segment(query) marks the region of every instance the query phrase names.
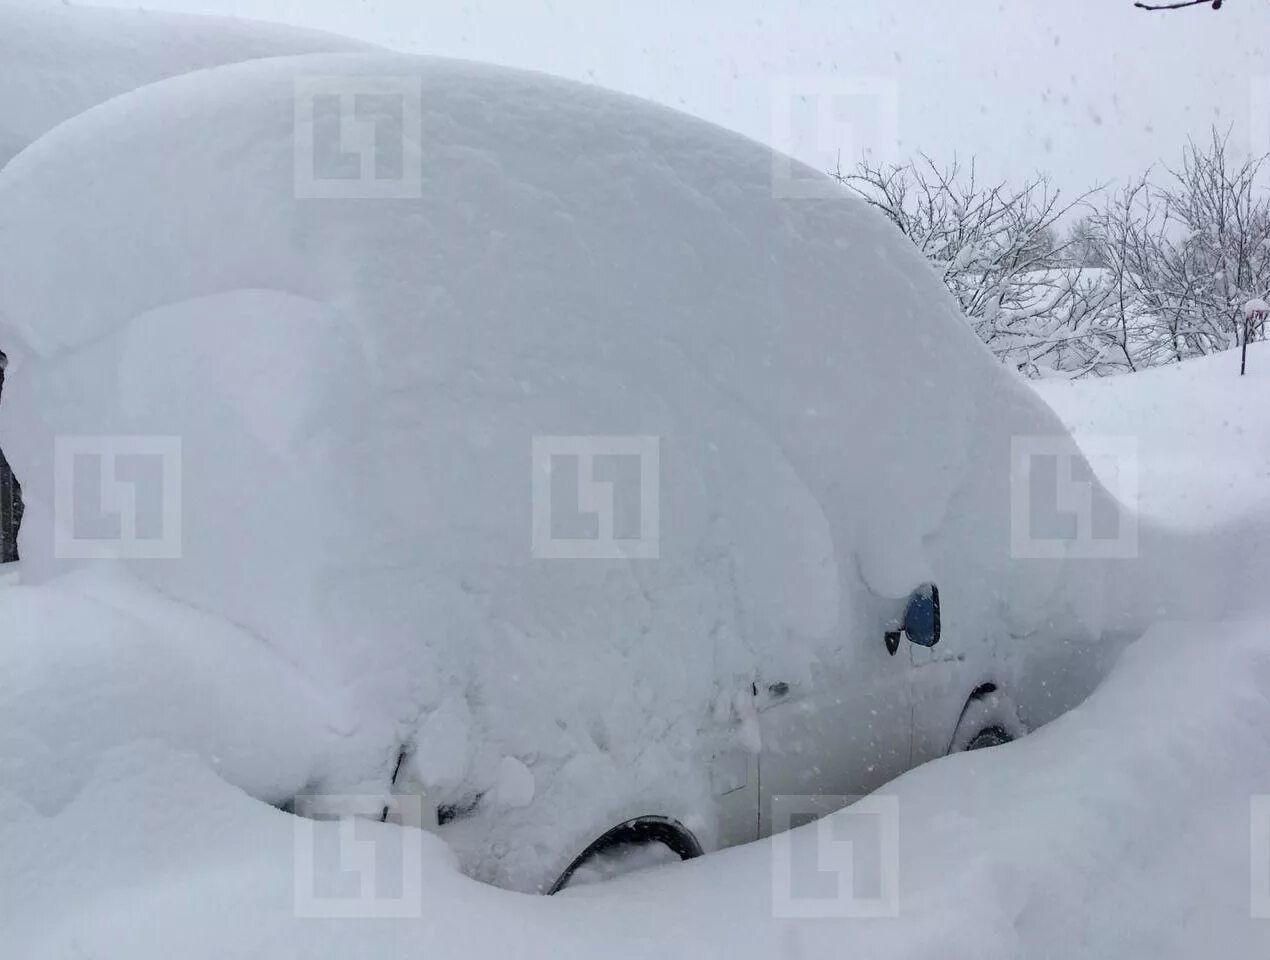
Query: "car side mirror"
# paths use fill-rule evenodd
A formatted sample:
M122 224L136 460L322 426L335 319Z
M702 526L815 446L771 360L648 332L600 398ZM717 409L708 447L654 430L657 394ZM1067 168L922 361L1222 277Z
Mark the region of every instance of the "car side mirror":
M912 643L926 647L933 647L939 642L941 634L940 600L938 587L933 583L925 583L916 588L908 598L900 630L887 632L885 636L886 644L889 654L894 655L898 650L901 633Z

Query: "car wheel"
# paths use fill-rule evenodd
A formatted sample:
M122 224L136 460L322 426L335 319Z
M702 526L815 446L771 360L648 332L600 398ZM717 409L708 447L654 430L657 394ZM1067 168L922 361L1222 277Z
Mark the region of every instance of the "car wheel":
M965 747L965 751L983 749L1011 742L1015 739L1011 734L1002 727L995 725L984 729L975 735Z
M1028 731L1021 719L1017 707L1009 696L992 684L985 684L973 692L964 707L946 752L950 754L999 745L1025 737Z

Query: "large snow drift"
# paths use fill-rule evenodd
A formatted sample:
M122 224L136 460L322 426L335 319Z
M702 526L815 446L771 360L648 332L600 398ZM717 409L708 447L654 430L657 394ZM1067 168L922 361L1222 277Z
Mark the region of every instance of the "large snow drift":
M198 756L209 768L258 797L280 803L296 795L339 743L338 712L289 667L258 642L219 618L164 599L106 570L80 572L53 586L0 586L0 622L5 625L0 651L0 784L44 815L53 815L78 794L101 756L113 749L152 739Z
M1249 345L1247 376L1240 376L1240 351L1234 350L1121 377L1070 381L1054 380L1034 382L1034 388L1055 410L1077 438L1125 435L1137 436L1142 478L1140 509L1146 514L1192 528L1223 522L1245 523L1254 516L1270 517L1270 420L1265 415L1266 398L1270 395L1270 344L1256 343ZM1105 468L1106 461L1093 460L1093 469Z
M793 920L777 917L773 897L797 889L815 898L829 895L812 883L818 870L835 879L832 850L816 856L816 834L858 842L859 858L876 849L876 817L847 810L774 842L791 844L792 860L778 860L771 840L550 899L516 896L465 879L436 839L390 825L362 824L358 839L379 858L385 890L411 836L421 845L412 917L384 920L297 919L296 898L356 882L361 860L340 858L339 826L289 819L226 785L189 755L153 744L120 745L82 772L88 783L75 800L56 810L37 809L0 792L0 922L8 955L34 960L124 956L137 960L268 957L274 960L363 957L494 958L731 958L737 960L834 956L1000 960L1028 957L1186 960L1208 955L1252 960L1270 953L1270 921L1252 916L1270 909L1270 733L1270 650L1264 625L1171 624L1140 640L1088 702L1033 736L999 749L956 755L917 770L885 789L898 818L898 913L890 918ZM305 849L315 851L312 875L295 867Z
M23 148L57 124L109 98L165 78L218 65L272 56L365 49L366 45L354 40L293 27L228 19L131 10L86 8L43 0L0 0L0 167Z

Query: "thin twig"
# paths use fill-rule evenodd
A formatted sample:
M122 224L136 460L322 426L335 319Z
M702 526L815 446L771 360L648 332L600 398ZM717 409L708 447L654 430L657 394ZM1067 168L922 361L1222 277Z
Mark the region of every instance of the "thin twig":
M1223 0L1180 0L1170 3L1149 3L1138 1L1133 4L1137 8L1150 11L1163 10L1173 10L1205 4L1210 4L1213 9L1217 10L1221 8Z

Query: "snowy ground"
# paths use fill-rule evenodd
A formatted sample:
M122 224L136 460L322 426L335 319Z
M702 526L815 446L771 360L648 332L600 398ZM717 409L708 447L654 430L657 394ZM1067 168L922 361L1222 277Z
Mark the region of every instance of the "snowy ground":
M1074 381L1053 380L1033 382L1038 393L1050 404L1079 441L1126 437L1136 440L1140 466L1140 508L1143 513L1180 526L1204 525L1250 514L1270 515L1270 418L1265 411L1270 392L1270 344L1258 343L1250 345L1247 376L1239 377L1240 353L1231 351L1177 365L1152 369L1130 376ZM1096 472L1110 465L1095 458L1090 462Z
M405 827L362 823L355 843L340 851L339 825L296 820L244 795L190 756L141 741L106 750L74 800L42 812L9 798L0 825L0 920L9 956L27 958L319 958L378 957L559 958L771 957L1124 958L1264 957L1270 946L1270 900L1270 808L1257 798L1270 793L1270 647L1264 626L1161 625L1131 649L1103 687L1081 707L1022 741L993 750L945 758L904 776L861 805L782 837L546 899L509 893L463 878L438 840ZM339 909L365 910L368 878L404 917L333 919ZM842 894L848 873L860 884L853 899ZM842 916L862 906L879 916Z

